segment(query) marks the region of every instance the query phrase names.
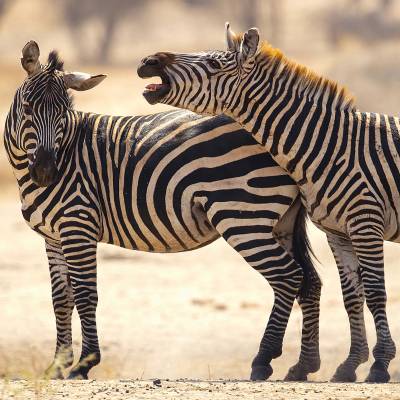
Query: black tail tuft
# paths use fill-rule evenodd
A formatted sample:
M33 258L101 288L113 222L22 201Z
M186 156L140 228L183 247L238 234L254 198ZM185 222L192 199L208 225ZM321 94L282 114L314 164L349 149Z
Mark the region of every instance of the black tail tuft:
M293 250L294 258L301 267L303 271L304 278L299 293L300 297L304 298L308 297L317 290L320 291L321 285L321 281L317 271L316 270L313 261L313 257L316 258L311 247L306 228L307 214L305 207L302 204L295 221L293 240Z

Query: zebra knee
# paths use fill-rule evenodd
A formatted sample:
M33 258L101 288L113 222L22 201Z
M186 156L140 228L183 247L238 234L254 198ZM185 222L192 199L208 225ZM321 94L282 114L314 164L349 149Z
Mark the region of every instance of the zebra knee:
M386 308L387 297L386 294L385 288L379 289L378 287L377 289L373 288L366 288L365 291L365 297L367 306L370 311L374 316L379 313L383 311L382 310Z

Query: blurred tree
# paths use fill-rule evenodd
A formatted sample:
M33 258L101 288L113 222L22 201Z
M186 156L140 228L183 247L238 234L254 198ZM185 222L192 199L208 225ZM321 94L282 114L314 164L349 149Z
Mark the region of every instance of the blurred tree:
M81 61L101 64L110 62L111 50L117 28L123 20L131 16L133 20L147 6L154 0L58 0L57 3L64 18ZM185 4L189 7L196 7L200 13L206 9L219 15L223 15L225 20L230 20L238 31L255 26L260 26L274 44L279 44L278 36L281 28L282 14L282 0L168 0L168 5L178 2ZM95 49L84 36L84 30L89 24L95 26L99 26ZM266 27L262 27L264 13L268 15L268 23Z
M110 59L110 52L114 37L115 32L122 19L133 12L143 8L146 4L146 0L59 0L61 11L64 16L78 50L80 58L83 62L107 63ZM94 20L99 21L102 28L101 36L99 40L99 45L94 54L85 46L86 42L82 36L82 31L86 23Z
M394 4L393 0L379 0L374 3L370 1L356 0L349 0L343 9L338 9L337 6L328 10L325 18L329 41L335 46L339 45L341 38L350 36L369 43L369 42L400 37L400 21L396 20L392 18L391 8Z
M258 25L260 13L259 4L259 0L238 0L239 8L239 15L241 20L241 24L247 29L251 27L254 27Z
M0 19L4 15L6 11L8 6L10 5L11 1L9 0L0 0Z
M279 42L280 32L282 28L283 14L282 10L283 8L284 0L183 0L184 3L190 6L211 8L217 13L223 14L225 19L230 21L238 31L247 29L256 26L262 28L263 32L268 32L268 37L270 41L276 44ZM265 13L267 16L267 25L263 26Z
M0 15L2 15L5 9L6 4L6 0L0 0Z

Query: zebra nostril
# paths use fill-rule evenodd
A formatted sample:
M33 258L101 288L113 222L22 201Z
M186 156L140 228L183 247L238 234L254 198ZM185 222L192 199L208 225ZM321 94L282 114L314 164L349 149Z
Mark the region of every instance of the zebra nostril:
M159 62L158 58L154 57L148 57L144 60L144 64L147 65L149 65L154 66L159 64Z
M35 153L29 153L28 152L27 157L30 163L33 163L35 160Z

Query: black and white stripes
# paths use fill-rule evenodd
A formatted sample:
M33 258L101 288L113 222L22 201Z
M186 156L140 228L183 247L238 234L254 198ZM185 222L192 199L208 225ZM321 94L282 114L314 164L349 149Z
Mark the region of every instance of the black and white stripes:
M400 167L400 123L398 118L357 111L354 106L352 98L336 84L285 58L281 52L264 43L259 46L258 30L254 28L239 36L232 33L227 25L228 51L182 54L158 53L143 60L137 72L143 77L162 76L169 89L144 95L153 103L157 101L206 114L226 113L238 122L271 154L274 159L298 184L303 202L313 222L326 232L337 261L342 281L343 293L352 331L352 344L350 357L337 370L333 380L354 380L356 367L367 358L367 347L362 310L365 292L367 304L374 318L378 340L373 352L375 359L367 381L385 382L391 379L386 368L395 354L395 346L391 337L386 315L386 298L383 265L383 240L399 241ZM150 60L152 68L147 68Z
M80 73L68 74L62 70L58 57L53 52L47 65L42 66L33 60L33 67L27 67L28 77L17 91L6 121L5 146L19 186L23 215L28 225L45 239L50 270L57 329L56 357L46 374L50 377L60 377L73 360L71 341L71 312L76 307L81 320L83 342L81 358L69 374L71 378L87 377L90 368L101 360L96 325L97 290L96 285L96 247L98 242L104 242L135 250L159 252L189 251L205 245L221 236L267 279L276 294L275 304L258 356L264 364L255 364L253 379L265 378L271 374L270 359L281 352L283 334L293 301L297 296L304 314L304 323L300 361L287 377L294 379L304 379L319 367L318 328L320 282L310 260L305 227L305 211L300 202L298 189L292 180L240 126L227 117L202 117L186 111L173 111L141 117L118 117L78 112L73 109L66 88L85 90L97 85L105 76L92 76ZM35 50L37 44L32 44L24 50ZM29 148L20 144L27 141L29 136ZM275 353L269 353L272 345Z

